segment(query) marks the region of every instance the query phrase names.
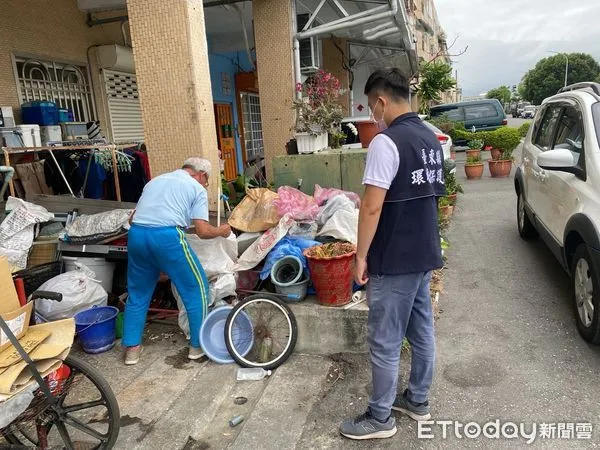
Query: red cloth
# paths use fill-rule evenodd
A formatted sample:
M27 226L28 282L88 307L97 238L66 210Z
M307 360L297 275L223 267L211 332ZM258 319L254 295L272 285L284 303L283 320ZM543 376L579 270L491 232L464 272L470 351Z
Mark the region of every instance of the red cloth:
M135 151L134 154L140 158L140 161L144 169L144 171L147 181L150 181L152 177L151 176L150 168L147 153L139 151Z

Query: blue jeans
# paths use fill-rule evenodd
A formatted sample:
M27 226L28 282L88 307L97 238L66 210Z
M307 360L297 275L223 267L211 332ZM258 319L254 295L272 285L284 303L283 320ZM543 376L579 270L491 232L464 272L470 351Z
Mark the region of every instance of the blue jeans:
M205 273L195 254L188 244L183 231L176 227L146 227L133 224L128 234L128 298L125 309L122 345L127 346L136 346L141 344L147 313L160 273L165 272L174 284L185 306L189 321L191 346L200 348L199 335L201 326L207 312L209 298L208 283Z
M432 307L430 293L431 272L413 274L370 276L367 295L369 307L368 326L368 338L372 367L373 391L369 404L371 412L377 419L385 420L391 415L391 407L396 397L401 348L404 337L410 342L412 354L410 379L408 385L408 399L419 404L427 401L430 387L432 383L435 360L435 344Z

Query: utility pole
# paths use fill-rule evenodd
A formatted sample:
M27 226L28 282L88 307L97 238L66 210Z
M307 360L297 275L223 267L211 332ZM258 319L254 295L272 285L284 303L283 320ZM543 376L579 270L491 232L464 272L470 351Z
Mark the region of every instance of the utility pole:
M568 84L568 73L569 65L568 54L566 53L562 53L554 51L549 51L547 52L559 55L563 55L566 59L565 72L564 82L564 86L565 88Z

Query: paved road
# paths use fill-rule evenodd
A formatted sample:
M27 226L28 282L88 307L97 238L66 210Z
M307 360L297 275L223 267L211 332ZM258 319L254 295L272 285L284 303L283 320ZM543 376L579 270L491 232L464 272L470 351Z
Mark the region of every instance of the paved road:
M431 397L432 411L435 420L457 420L464 424L473 421L483 424L490 420L524 422L529 432L533 423L592 422L597 429L600 425L600 415L598 375L600 371L600 349L588 346L579 336L575 327L569 280L551 254L540 242L526 243L519 238L516 228L516 205L512 179L491 179L487 170L482 181L462 181L466 193L461 197L448 234L451 246L445 278L445 292L439 304L443 311L437 325L437 370ZM370 389L369 369L366 356L343 356L339 362L345 377L328 390L310 415L305 433L297 448L374 448L372 443L347 442L336 436L335 429L342 416L362 412ZM442 426L434 428L435 440L418 440L415 422L400 416L398 434L392 440L376 443L376 448L489 448L526 447L525 439L441 439ZM558 448L584 448L598 445L596 440L555 440L544 442L538 438L533 447ZM463 166L459 165L458 174L464 176ZM598 430L594 429L594 438L598 439ZM408 365L405 358L404 373Z
M513 118L513 117L509 115L508 118L508 126L513 127L518 127L527 122L532 122L532 120L531 119Z

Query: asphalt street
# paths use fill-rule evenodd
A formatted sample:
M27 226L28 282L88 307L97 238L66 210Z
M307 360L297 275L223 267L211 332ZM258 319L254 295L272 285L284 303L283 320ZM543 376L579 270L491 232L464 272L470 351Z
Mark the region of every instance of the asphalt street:
M525 242L520 239L516 226L516 200L512 179L491 179L487 170L482 180L466 181L463 166L459 161L458 172L466 194L461 196L448 233L451 246L445 274L445 292L440 302L442 312L437 324L437 370L431 394L432 420L475 422L481 426L499 420L500 427L510 421L530 433L535 423L537 437L532 446L547 448L587 448L596 446L600 421L599 389L597 378L600 371L600 349L586 344L576 331L569 279L547 248L540 242ZM442 435L443 425L436 424L426 433L434 439L419 439L416 422L397 414L399 431L395 438L374 442L350 442L339 437L335 431L341 419L364 411L370 389L369 358L365 355L339 355L339 366L345 376L327 390L309 416L304 435L297 448L525 448L527 437L493 439L484 437L483 430L478 438L456 438L454 424L448 425L446 440ZM403 358L401 389L406 385L408 361ZM576 423L592 423L593 439L583 439L587 426ZM542 429L548 429L555 439L540 438ZM506 435L513 434L507 424Z

